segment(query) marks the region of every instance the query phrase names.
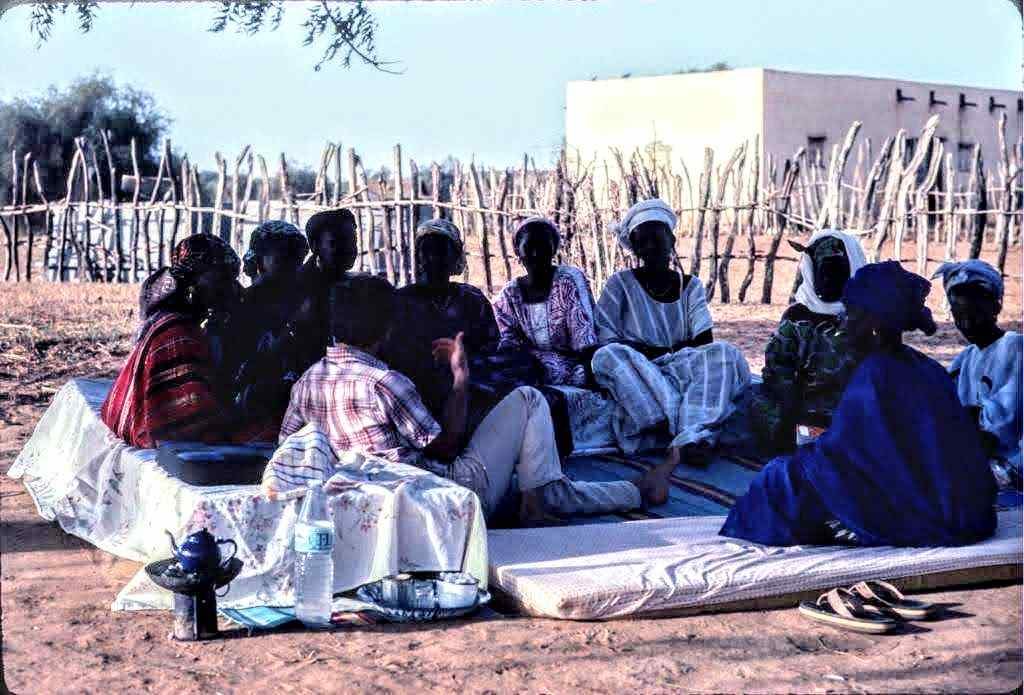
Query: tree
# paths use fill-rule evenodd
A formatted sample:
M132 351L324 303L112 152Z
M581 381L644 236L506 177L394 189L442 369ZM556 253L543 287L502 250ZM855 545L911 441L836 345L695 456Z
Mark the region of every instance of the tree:
M303 27L307 31L302 45L323 45L321 56L314 69L318 71L327 63L337 60L347 69L354 59L384 72L397 73L393 68L395 62L382 59L377 55L375 40L378 25L364 0L349 0L330 2L323 0L309 8ZM219 33L231 27L240 32L252 35L265 30L274 31L279 27L284 15L283 0L222 0L209 31ZM66 0L62 2L38 2L33 4L30 19L30 28L40 44L49 39L57 19L73 9L78 18L79 28L86 33L94 27L99 5L93 0ZM0 8L0 18L6 10Z
M10 202L11 164L9 159L13 149L17 148L20 157L30 151L39 165L42 187L50 200L63 196L68 166L75 152L75 137L84 137L88 147L95 148L100 166L106 171L101 132L108 132L112 158L119 172L132 172L130 145L132 138L136 139L139 164L142 174L155 174L159 158L159 146L171 122L149 93L130 86L118 86L109 76L95 75L76 80L63 91L52 87L41 97L0 102L0 201Z

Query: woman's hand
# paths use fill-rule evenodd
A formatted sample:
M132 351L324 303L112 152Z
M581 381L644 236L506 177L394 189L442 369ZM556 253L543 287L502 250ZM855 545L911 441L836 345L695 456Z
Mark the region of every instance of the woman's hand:
M460 332L453 338L442 338L435 340L432 344L432 354L437 363L447 362L451 370L454 381L468 382L469 374L468 356L464 344L464 333Z

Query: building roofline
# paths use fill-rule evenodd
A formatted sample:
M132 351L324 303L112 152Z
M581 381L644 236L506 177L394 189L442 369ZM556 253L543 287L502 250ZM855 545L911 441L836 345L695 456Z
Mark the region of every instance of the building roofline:
M968 89L984 91L1001 92L1018 95L1022 93L1020 89L1009 89L995 86L931 82L894 77L830 73L807 71L786 70L760 66L755 67L737 68L728 70L688 73L670 73L623 78L621 77L586 80L570 80L568 84L584 84L596 82L633 81L654 79L685 78L710 75L722 72L750 72L759 71L765 73L806 76L897 82L909 85L917 85L925 87L952 89Z

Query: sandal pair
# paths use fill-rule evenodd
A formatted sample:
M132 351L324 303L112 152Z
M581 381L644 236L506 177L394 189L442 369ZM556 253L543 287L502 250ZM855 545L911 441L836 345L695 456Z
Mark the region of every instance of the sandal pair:
M849 588L836 588L820 596L816 602L803 601L798 608L800 614L810 619L844 629L873 634L884 634L897 629L904 620L925 620L933 617L939 608L933 604L905 597L894 585L883 581L873 580L858 583Z

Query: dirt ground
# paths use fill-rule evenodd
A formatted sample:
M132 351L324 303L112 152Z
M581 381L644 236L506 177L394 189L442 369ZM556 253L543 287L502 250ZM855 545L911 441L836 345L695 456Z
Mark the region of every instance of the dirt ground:
M706 692L1005 692L1020 686L1022 670L1021 588L1019 584L934 592L927 598L951 606L943 620L921 624L893 636L861 636L806 623L792 609L670 619L583 623L507 617L418 626L347 628L330 633L281 632L246 638L236 631L213 643L185 644L169 640L170 616L164 613L113 613L108 607L139 565L103 553L39 518L22 484L0 475L0 588L2 592L3 664L8 688L19 693L137 691L232 692L268 685L284 692L330 691L361 692L428 690L483 692L701 691ZM136 287L0 285L0 473L6 472L57 388L73 375L114 376L126 354L135 319ZM717 337L738 343L756 371L761 366L763 347L783 307L713 305ZM911 341L941 361L949 362L963 344L942 310L941 293L935 290L931 301L942 324L936 337ZM1007 325L1020 330L1020 274L1010 277L1005 311ZM789 288L793 270L785 265L777 283ZM1019 252L1008 267L1020 268Z

